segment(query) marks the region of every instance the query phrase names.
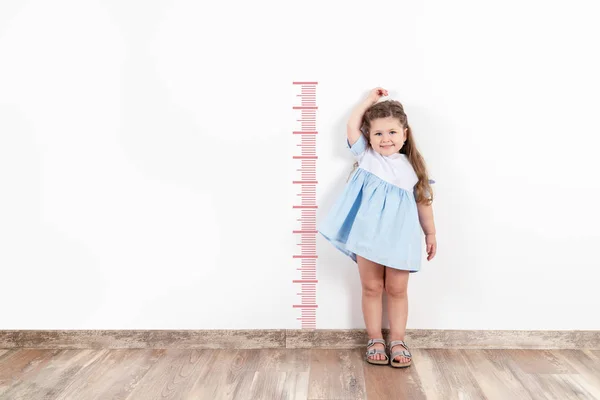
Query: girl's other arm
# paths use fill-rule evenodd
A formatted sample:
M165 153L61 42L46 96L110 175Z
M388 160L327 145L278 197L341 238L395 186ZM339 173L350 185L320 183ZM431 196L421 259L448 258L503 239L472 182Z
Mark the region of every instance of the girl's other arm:
M362 134L361 130L362 120L365 111L379 100L383 96L388 96L388 91L380 87L376 88L372 89L367 98L354 109L347 123L347 135L349 143L352 146L359 138Z
M428 256L427 261L431 260L435 256L437 249L436 230L435 226L433 213L433 209L432 205L419 204L417 204L419 219L422 228L425 234L426 244L426 248Z

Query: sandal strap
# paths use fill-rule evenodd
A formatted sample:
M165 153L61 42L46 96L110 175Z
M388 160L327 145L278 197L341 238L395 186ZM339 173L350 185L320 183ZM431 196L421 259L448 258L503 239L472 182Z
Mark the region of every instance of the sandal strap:
M400 345L406 349L406 350L410 350L409 349L407 345L404 341L400 340L396 340L389 343L389 345L388 345L390 349L395 346Z
M408 351L404 350L400 350L400 351L393 352L391 355L391 359L395 359L398 356L402 356L411 359L412 357L411 353Z
M391 358L394 359L399 355L401 355L407 358L412 358L412 356L409 349L407 345L404 341L400 340L396 340L398 341L393 341L389 343L389 349L391 353L392 348L396 346L401 346L405 349L403 350L399 350L392 353Z
M378 349L371 349L366 352L366 356L369 357L378 354L383 354L386 358L387 359L389 358L386 351Z
M382 339L369 339L368 343L367 344L367 348L371 347L372 346L377 343L383 344L385 348L386 342Z
M377 354L382 354L385 356L386 360L389 360L389 357L385 348L386 342L382 339L369 339L368 343L367 344L367 349L368 349L365 356L370 357ZM371 347L376 344L379 343L383 345L385 349L375 349L371 348Z

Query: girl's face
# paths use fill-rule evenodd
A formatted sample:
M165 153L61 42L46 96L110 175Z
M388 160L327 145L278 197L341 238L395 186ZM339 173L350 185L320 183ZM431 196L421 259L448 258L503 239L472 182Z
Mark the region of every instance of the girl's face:
M399 152L403 145L406 139L407 129L404 129L397 118L389 117L384 118L379 118L371 121L371 126L369 134L371 147L381 155L388 156Z

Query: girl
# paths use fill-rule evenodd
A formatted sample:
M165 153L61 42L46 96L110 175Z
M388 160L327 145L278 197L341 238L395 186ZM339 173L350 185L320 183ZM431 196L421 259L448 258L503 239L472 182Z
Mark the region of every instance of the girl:
M387 90L377 86L353 112L347 124L347 144L356 161L354 171L342 194L319 227L319 232L338 249L357 263L362 287L362 310L369 338L367 345L366 359L369 363L397 367L408 367L411 363L412 356L404 340L408 312L407 289L409 274L420 270L423 232L425 237L427 260L433 259L437 248L436 235L432 207L432 193L425 163L417 148L402 104L392 100L377 102L381 97L389 95ZM388 297L390 331L388 344L382 339L382 295L384 287Z

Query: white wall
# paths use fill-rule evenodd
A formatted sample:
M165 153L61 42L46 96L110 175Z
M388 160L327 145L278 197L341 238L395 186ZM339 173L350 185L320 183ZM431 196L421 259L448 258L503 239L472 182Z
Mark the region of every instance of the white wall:
M597 257L600 190L598 146L600 94L597 6L592 0L566 3L534 1L382 2L350 4L346 2L206 2L30 1L11 0L0 4L0 329L208 329L299 328L293 255L296 246L293 178L296 124L294 80L317 80L319 217L331 206L353 162L345 146L345 123L352 107L374 86L384 86L405 105L419 145L437 182L435 208L439 247L437 257L411 276L409 328L486 329L600 329L599 262ZM361 328L360 289L356 266L319 237L317 328Z

